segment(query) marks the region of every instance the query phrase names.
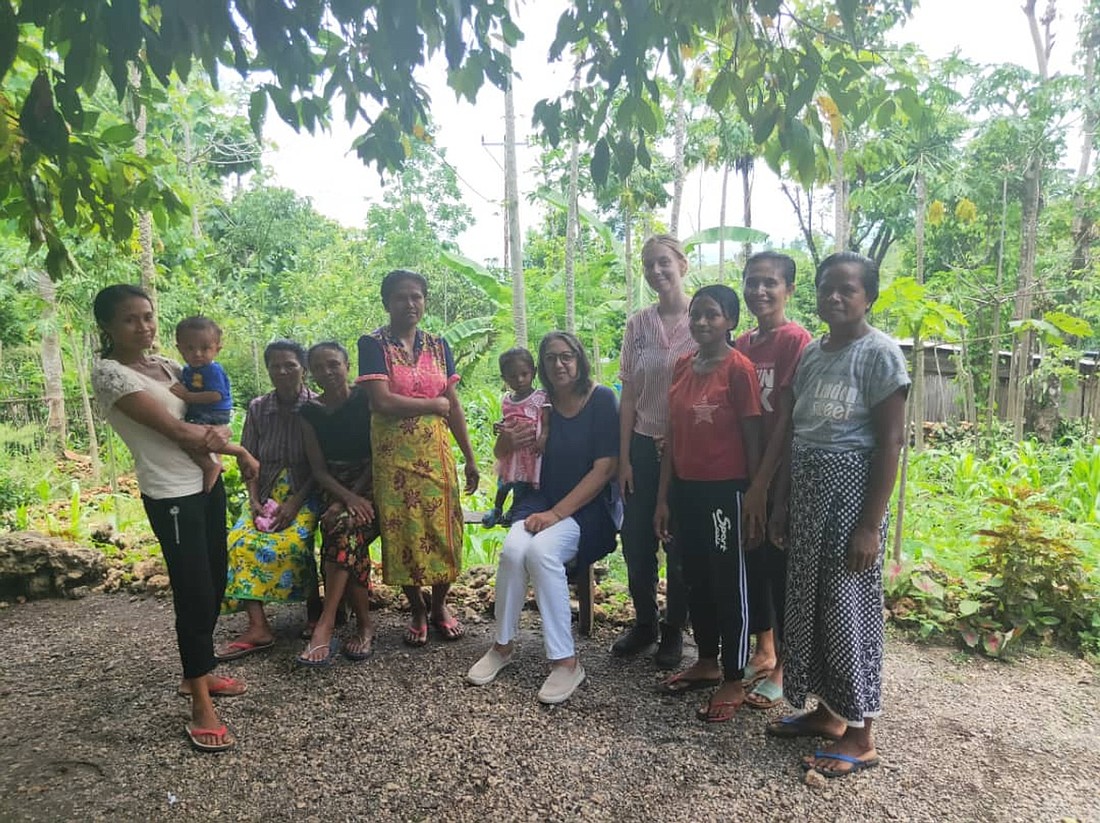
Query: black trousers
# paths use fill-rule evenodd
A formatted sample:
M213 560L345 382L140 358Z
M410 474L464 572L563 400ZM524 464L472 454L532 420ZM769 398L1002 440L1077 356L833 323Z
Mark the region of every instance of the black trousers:
M749 594L750 632L754 634L774 629L777 644L782 641L786 595L787 553L766 541L755 549L745 552Z
M684 573L687 583L692 624L700 658L720 658L726 680L741 680L748 659L749 647L747 581L741 538L742 498L747 485L740 481L686 481L675 479L670 500L677 544L681 549Z
M160 544L172 586L177 641L185 678L196 678L211 672L216 664L213 646L213 632L226 586L227 566L226 493L220 478L212 491L177 498L155 499L142 495L143 504L151 526Z
M626 497L623 524L621 531L624 559L627 567L629 588L635 611L637 625L656 627L658 619L657 593L658 575L658 544L653 525L659 481L660 464L654 439L634 432L631 442L631 464L633 471L634 491ZM667 566L667 588L665 621L674 628L682 628L687 624L688 602L680 553L673 540L665 544Z

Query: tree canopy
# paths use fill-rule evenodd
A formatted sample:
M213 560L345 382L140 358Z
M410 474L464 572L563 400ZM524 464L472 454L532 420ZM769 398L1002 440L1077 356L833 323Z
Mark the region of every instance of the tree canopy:
M338 109L347 122L366 124L353 145L359 157L385 174L400 169L429 126L430 99L415 75L439 51L445 56L449 85L472 102L487 81L502 89L512 80L505 48L523 37L504 0L313 0L289 4L265 0L0 0L0 208L4 217L17 219L32 248L48 246L47 269L57 278L72 261L56 224L90 227L121 241L131 234L137 212L150 210L161 224L187 207L149 159L132 150L135 133L129 124L102 117L93 99L100 80L107 76L119 100L132 95L138 105L157 97L174 76L185 81L198 62L216 87L223 68L252 82L248 116L258 134L269 108L294 129L324 129ZM612 162L620 180L636 165L650 167L650 142L662 129L660 75L684 76L684 56L716 42L721 58L707 97L719 111L731 99L761 145L775 134L769 163L788 161L804 181L813 174L814 134L822 125L811 103L822 83L842 110L856 101L850 85L865 73L869 54L861 49L911 10L912 0L839 0L829 11L776 0L685 0L620 3L613 0L576 0L562 12L549 58L572 60L588 82L536 106L533 117L553 145L568 125L592 144L591 173L597 185L606 185Z

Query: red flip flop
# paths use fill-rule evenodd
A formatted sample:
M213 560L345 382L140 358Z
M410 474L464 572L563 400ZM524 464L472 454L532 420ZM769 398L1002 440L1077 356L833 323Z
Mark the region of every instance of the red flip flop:
M226 725L222 725L214 729L201 728L189 723L185 725L185 731L193 747L200 751L214 753L228 751L236 745L236 741ZM213 744L202 742L198 738L211 736L218 741Z
M275 640L273 639L266 643L255 643L238 640L229 642L223 649L215 652L215 658L220 661L228 661L235 660L260 652L273 648L275 645Z
M209 689L209 694L213 697L231 697L243 695L247 692L248 687L244 682L231 677L225 677L214 675L215 683ZM182 688L178 688L178 695L182 697L191 697L191 692Z
M434 621L433 624L436 629L444 640L451 641L455 641L461 639L465 634L465 629L458 619L452 616L448 620L442 621Z

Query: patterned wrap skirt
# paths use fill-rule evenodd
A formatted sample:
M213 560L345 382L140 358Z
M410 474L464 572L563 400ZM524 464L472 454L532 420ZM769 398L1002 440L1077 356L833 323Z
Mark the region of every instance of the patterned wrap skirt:
M321 522L321 550L326 562L347 569L354 581L365 588L370 589L370 546L378 537L378 503L373 500L373 493L369 480L361 495L375 504L374 521L360 525L352 525L347 512L343 512L330 523ZM328 463L328 471L344 489L352 489L366 471L371 471L369 463ZM321 494L322 515L336 499L326 491Z
M402 418L372 414L372 448L375 468L374 483L375 502L382 536L383 582L394 586L420 586L454 583L460 569L463 545L464 527L455 461L451 449L451 434L445 419L436 415Z
M879 716L882 710L881 682L884 647L884 600L882 567L888 524L888 513L880 525L880 546L878 560L862 573L850 573L846 567L850 538L862 515L870 478L871 454L862 452L831 452L795 444L792 454L792 465L785 638L783 646L784 696L792 706L802 709L809 694L818 698L830 711L853 727L863 727L865 719Z
M273 533L263 532L256 528L250 511L246 509L230 531L228 537L228 570L223 612L237 611L241 599L268 602L302 601L316 588L317 576L314 554L314 536L318 520L317 503L311 499L302 506L294 522L282 531ZM270 496L278 503L283 503L292 496L287 472L283 471L276 479Z

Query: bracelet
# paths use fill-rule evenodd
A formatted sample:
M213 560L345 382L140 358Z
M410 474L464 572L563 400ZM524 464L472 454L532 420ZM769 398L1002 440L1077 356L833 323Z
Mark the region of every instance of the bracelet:
M551 508L550 511L552 513L556 516L559 522L563 521L566 518L560 514L555 508Z

